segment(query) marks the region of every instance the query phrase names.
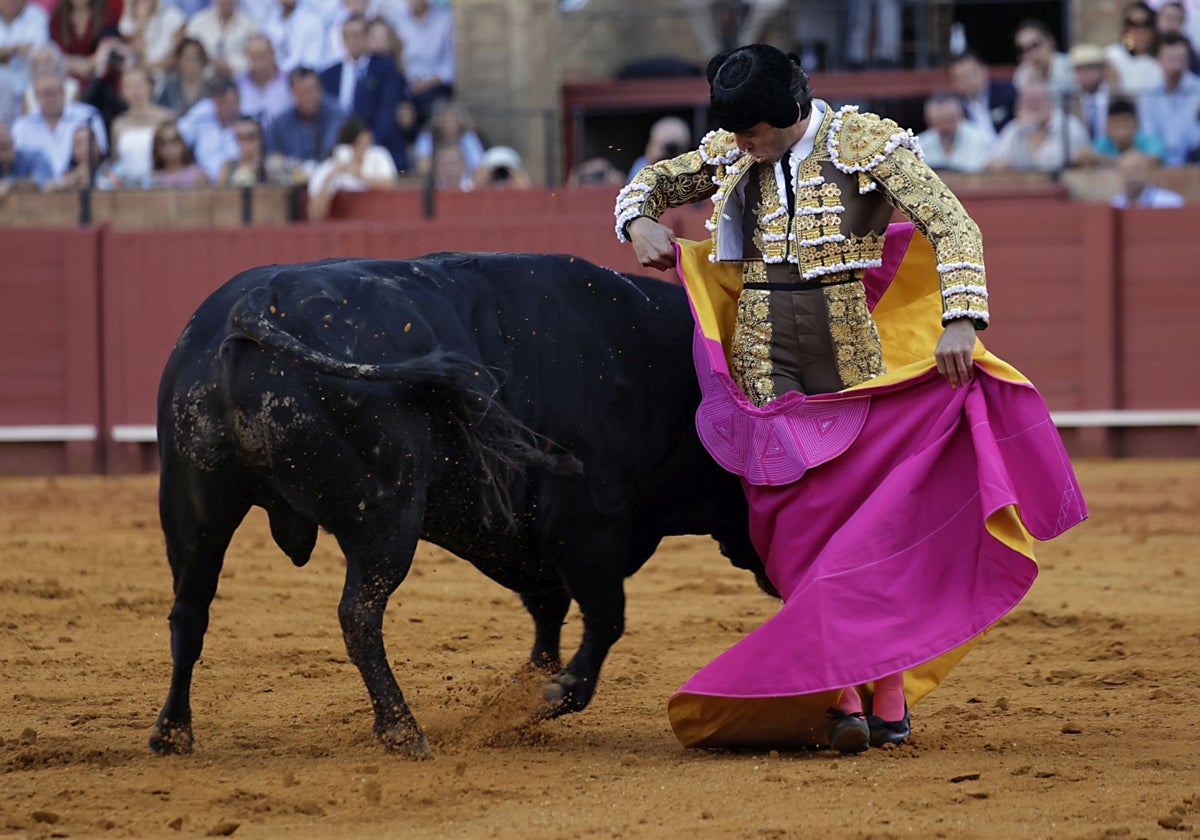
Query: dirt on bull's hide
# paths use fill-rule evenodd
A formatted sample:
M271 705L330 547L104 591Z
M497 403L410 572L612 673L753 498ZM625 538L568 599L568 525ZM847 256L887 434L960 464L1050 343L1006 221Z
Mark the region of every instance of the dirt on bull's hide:
M672 538L628 585L628 629L607 662L595 700L585 713L528 727L521 724L540 696L541 681L516 675L531 645L531 626L517 598L439 549L423 545L412 573L393 598L384 622L389 659L436 753L433 761L409 761L385 752L370 739L372 717L362 680L346 656L336 614L344 566L332 539L323 534L310 566L296 570L270 541L265 516L255 510L233 540L194 685L195 754L162 759L147 751L146 736L168 688L171 583L156 519L156 477L0 479L0 837L453 837L457 838L750 837L1150 838L1200 835L1200 561L1200 462L1084 462L1077 466L1093 518L1039 551L1043 572L1030 594L915 711L911 743L852 757L796 752L716 753L684 750L674 741L665 716L665 700L694 670L772 614L775 607L704 538ZM578 641L579 619L573 610L565 630L565 653Z

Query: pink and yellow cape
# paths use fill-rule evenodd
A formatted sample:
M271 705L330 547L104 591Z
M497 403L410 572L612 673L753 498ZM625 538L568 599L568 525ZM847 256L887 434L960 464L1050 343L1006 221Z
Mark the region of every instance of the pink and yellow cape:
M969 386L954 389L937 373L932 354L941 330L941 296L933 249L910 224L889 227L882 268L870 270L863 282L882 341L888 374L842 392L809 396L790 392L760 408L749 402L730 376L728 353L741 280L739 265L709 262L709 243L681 243L678 269L695 316L695 361L703 396L696 418L700 436L717 462L741 476L751 507L751 536L784 603L778 613L695 674L669 701L668 712L675 734L686 747L823 747L829 726L825 713L844 686L865 685L877 677L904 670L906 695L910 708L937 685L988 628L1018 603L1037 575L1033 540L1049 540L1087 517L1082 494L1045 402L1027 378L976 343L976 374Z

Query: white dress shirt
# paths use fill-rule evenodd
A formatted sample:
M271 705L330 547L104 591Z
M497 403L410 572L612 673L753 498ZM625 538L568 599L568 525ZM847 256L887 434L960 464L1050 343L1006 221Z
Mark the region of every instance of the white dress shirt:
M11 23L0 17L0 47L6 48L26 44L30 45L30 50L49 42L48 16L45 10L31 0L27 0L25 7L16 16ZM30 83L28 72L28 53L24 56L14 56L0 65L0 79L6 80L10 88L18 97L24 94Z
M15 120L11 130L15 146L19 149L38 151L47 159L53 169L55 178L61 177L68 169L72 155L75 129L80 126L90 124L101 154L108 152L107 133L102 119L96 108L83 103L71 102L66 104L62 115L52 129L42 114L25 114Z

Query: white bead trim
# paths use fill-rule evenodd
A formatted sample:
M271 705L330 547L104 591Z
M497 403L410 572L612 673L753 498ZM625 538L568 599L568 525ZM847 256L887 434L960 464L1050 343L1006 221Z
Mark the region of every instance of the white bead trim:
M947 310L942 317L943 324L948 321L966 317L987 322L989 319L989 313L985 311L972 310L959 308L957 309Z
M953 263L943 263L937 265L937 271L943 273L963 269L968 269L980 272L986 271L984 265L970 262L955 262Z
M809 279L833 273L863 269L877 268L882 266L882 258L867 260L860 260L827 266L820 266L803 272L802 279Z
M988 298L988 292L985 287L979 286L959 285L945 288L942 293L943 298L958 294L971 294L986 299Z
M910 149L919 159L924 160L924 153L917 138L910 129L904 129L893 134L885 144L882 150L869 161L859 164L846 164L840 158L838 135L845 117L860 110L857 105L846 105L837 111L831 123L827 139L827 149L833 164L841 171L851 174L857 172L868 172L884 161L896 148L903 146ZM870 191L860 186L860 193Z
M708 149L711 141L715 139L720 130L714 130L707 133L702 139L699 146L699 152L703 160L707 163L713 165L727 165L739 159L744 153L735 146L732 150L724 154L715 156L709 156Z
M827 206L807 207L801 208L796 212L796 216L817 215L826 213L839 214L843 213L846 208L842 205L836 205L832 206Z
M835 234L833 235L823 236L816 239L806 240L798 240L797 245L804 247L813 247L829 243L845 241L846 237L841 234Z

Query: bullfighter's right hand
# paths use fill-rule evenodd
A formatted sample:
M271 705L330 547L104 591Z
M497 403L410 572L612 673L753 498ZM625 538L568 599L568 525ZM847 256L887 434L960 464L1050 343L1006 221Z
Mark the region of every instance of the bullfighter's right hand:
M675 235L672 229L647 216L641 216L631 221L627 227L627 234L633 246L640 265L661 270L673 269L676 264Z

